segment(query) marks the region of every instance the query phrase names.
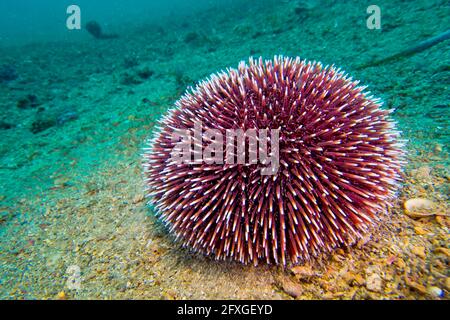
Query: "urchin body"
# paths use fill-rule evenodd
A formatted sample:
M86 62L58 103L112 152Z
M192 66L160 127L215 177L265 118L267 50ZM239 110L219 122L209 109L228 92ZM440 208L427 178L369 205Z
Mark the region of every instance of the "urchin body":
M242 62L237 69L229 69L211 77L183 96L161 121L160 126L144 154L144 170L147 194L162 219L179 240L189 247L220 259L232 259L245 263L262 261L278 264L296 263L338 246L350 244L367 232L369 227L386 209L395 194L400 178L403 161L402 143L387 110L380 109L381 103L364 92L364 88L333 67L324 67L319 63L279 57L272 60L250 60L248 65ZM264 175L261 171L266 167L263 163L225 164L198 162L175 164L171 159L171 153L176 144L172 136L177 129L192 130L195 122L201 122L205 128L212 128L224 133L229 129L279 129L279 168L274 175ZM206 147L197 145L202 151Z

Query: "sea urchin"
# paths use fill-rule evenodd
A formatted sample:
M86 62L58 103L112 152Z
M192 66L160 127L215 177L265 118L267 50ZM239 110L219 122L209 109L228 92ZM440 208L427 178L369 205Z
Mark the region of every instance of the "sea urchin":
M175 106L160 122L160 127L144 152L144 170L147 196L171 231L187 246L220 259L229 259L257 264L259 260L277 264L297 263L340 245L348 245L359 239L387 208L394 195L401 177L401 171L404 160L403 145L387 110L381 109L380 101L374 98L343 72L333 67L324 67L319 63L281 57L266 61L250 59L249 64L241 62L237 70L232 69L213 75L182 96ZM218 135L227 136L228 130L253 130L278 130L278 136L256 137L259 147L257 151L262 154L263 145L277 137L277 167L269 174L262 174L268 163L248 161L251 153L250 148L238 149L239 143L226 144L227 160L244 155L246 162L213 161L196 157L215 143L216 147L210 155L221 155L223 150L217 147ZM200 137L192 133L184 143L192 149L185 162L174 161L173 152L181 142L179 132L193 132L197 123L201 123ZM205 135L207 129L214 129L215 138ZM275 150L273 143L268 154L274 156Z

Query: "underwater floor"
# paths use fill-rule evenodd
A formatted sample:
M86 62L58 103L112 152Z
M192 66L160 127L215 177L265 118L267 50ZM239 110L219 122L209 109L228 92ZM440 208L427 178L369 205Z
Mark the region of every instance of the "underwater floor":
M263 3L225 10L212 10L157 26L125 26L119 30L120 38L101 41L88 37L76 43L64 42L37 43L12 47L0 47L1 64L13 66L18 77L0 84L0 299L7 299L229 299L402 299L447 299L450 290L449 263L449 124L450 42L446 41L408 57L374 67L357 68L366 63L405 49L447 30L450 25L450 7L445 0L401 1L377 1L383 9L382 31L366 29L366 1L317 1L304 8L296 2ZM179 247L145 204L140 162L143 143L164 111L171 107L188 86L216 71L236 65L250 56L270 58L279 53L337 65L365 84L374 95L382 98L386 107L396 109L394 115L407 142L408 159L403 186L389 214L372 233L350 248L342 248L299 266L283 269L272 266L244 266L237 263L215 261ZM423 197L434 202L433 207L419 214L408 214L403 207L406 200ZM80 269L81 286L72 290L67 281L72 276L73 265Z

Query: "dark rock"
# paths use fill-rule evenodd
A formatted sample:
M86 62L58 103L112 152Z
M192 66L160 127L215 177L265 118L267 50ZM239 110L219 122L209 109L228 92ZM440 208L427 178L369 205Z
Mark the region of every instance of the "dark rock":
M139 61L137 57L133 56L128 56L124 58L124 67L128 69L129 68L135 67L139 65Z
M10 65L4 65L0 67L0 83L4 82L8 82L14 80L18 78L18 76L15 69Z
M20 109L31 109L36 107L40 105L36 96L32 94L30 94L25 97L19 100L18 99L17 106Z
M441 105L436 105L431 108L435 109L449 109L450 111L450 105L446 104L439 104Z
M309 12L314 9L318 6L318 2L316 1L302 0L301 1L297 1L297 5L294 10L294 13L298 16L303 19L308 17L310 14Z
M184 41L187 43L189 43L199 40L200 36L199 37L198 33L194 32L189 32L191 33L188 33L185 37Z
M185 43L193 45L199 47L212 42L208 37L203 34L200 34L196 32L191 32L187 33L184 39L184 41Z
M275 28L277 29L273 30L273 34L280 34L284 32L284 29L280 27L281 28Z
M399 26L393 23L383 23L382 28L382 32L388 32L392 30L393 30Z
M86 29L94 38L99 39L107 39L118 38L118 35L114 34L105 34L103 33L100 25L95 21L89 21L85 26Z
M151 100L147 98L143 98L141 101L141 106L149 107L153 107L158 106L160 105L156 102L152 101Z
M4 121L0 121L0 129L5 130L10 129L15 127L15 125L8 123Z
M30 130L32 133L36 134L43 131L48 129L56 125L57 124L56 120L52 119L38 119L33 122L31 127Z
M146 68L144 69L143 69L137 72L137 75L142 79L147 79L151 77L154 73L155 72L147 68Z
M142 83L142 80L136 77L136 75L133 75L129 73L123 73L121 78L120 83L124 85L136 85Z
M302 15L304 14L306 10L302 7L296 7L294 10L295 14L298 15Z
M100 38L102 34L101 26L95 21L89 21L86 25L85 27L88 32L94 37L96 38Z
M252 37L254 39L255 39L264 35L264 33L260 31L258 31L254 33Z

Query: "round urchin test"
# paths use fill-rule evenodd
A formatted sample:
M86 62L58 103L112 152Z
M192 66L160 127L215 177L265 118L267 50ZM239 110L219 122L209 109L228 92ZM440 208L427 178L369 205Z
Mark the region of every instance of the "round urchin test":
M264 261L277 264L298 263L342 245L349 245L369 231L368 227L376 222L395 196L404 162L403 143L388 110L381 109L381 101L373 97L342 71L333 67L324 67L321 63L277 56L272 60L250 59L248 64L241 62L237 70L232 68L211 76L181 97L160 123L144 154L144 170L147 195L158 214L178 240L197 251L222 259L236 260L244 263Z

